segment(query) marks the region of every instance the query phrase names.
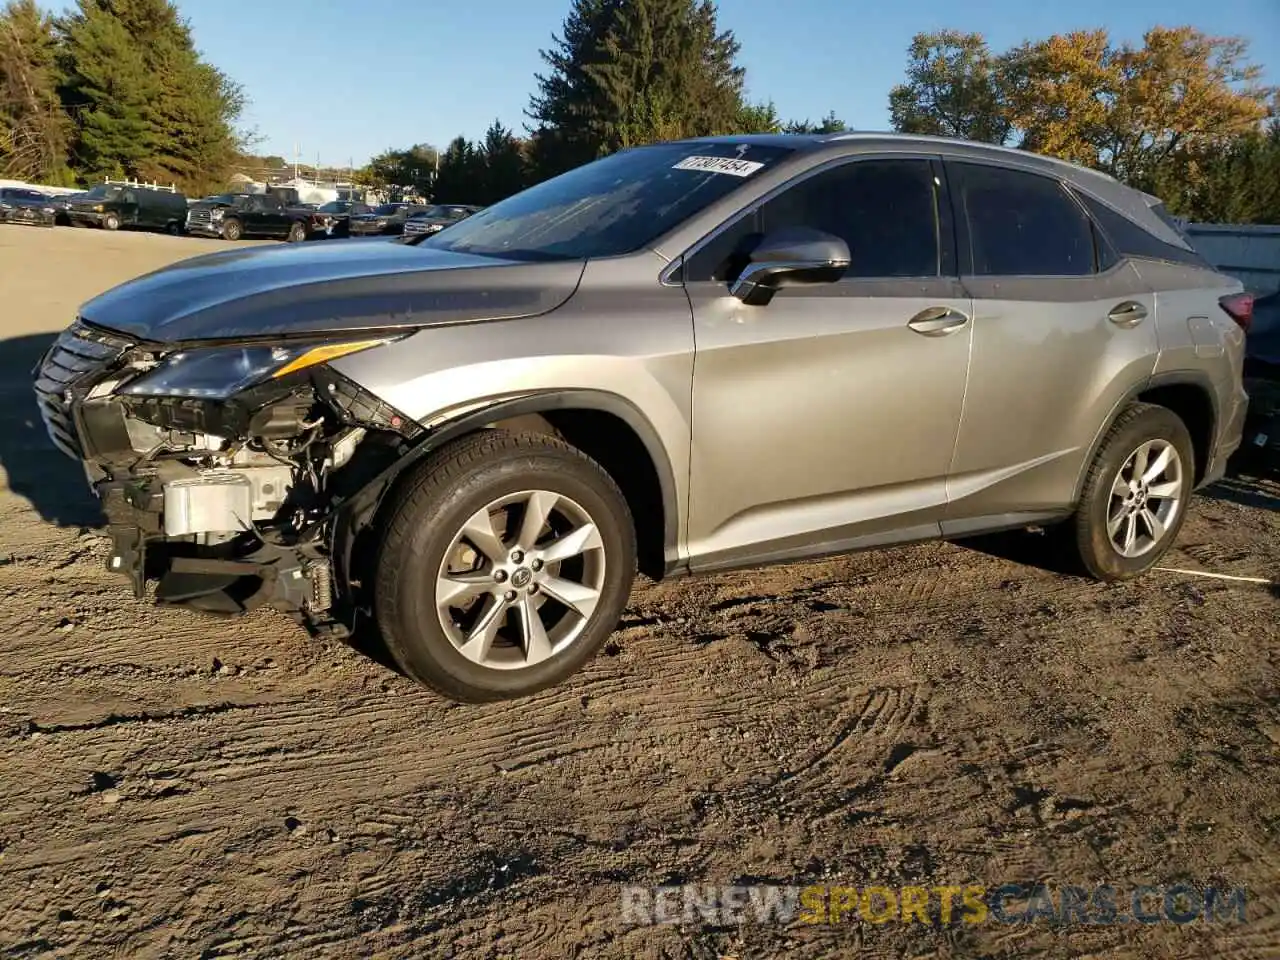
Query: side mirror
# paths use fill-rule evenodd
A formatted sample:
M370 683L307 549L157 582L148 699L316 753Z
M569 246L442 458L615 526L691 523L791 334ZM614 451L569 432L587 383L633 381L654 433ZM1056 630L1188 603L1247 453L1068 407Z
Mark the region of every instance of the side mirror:
M831 283L841 279L850 262L850 253L846 242L838 237L808 227L787 227L767 234L750 254L748 264L730 286L730 293L748 305L767 305L779 288L786 286Z

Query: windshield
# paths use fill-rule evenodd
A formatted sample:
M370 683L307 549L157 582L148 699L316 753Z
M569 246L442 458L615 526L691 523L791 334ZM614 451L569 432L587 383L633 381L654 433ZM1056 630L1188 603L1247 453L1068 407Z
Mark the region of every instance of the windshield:
M462 208L454 206L430 205L411 215L415 218L444 219L452 219L460 217L466 212Z
M373 211L376 215L383 216L388 216L393 215L399 212L403 209L404 205L400 204L386 204L378 207Z
M92 187L83 197L96 200L109 199L115 199L120 195L121 189L116 186L102 184Z
M425 247L515 259L575 259L610 256L635 252L794 152L789 147L728 142L665 143L626 150L575 169L474 214L420 244Z
M344 213L348 211L352 205L350 202L338 201L333 201L323 204L318 208L319 212L328 213Z

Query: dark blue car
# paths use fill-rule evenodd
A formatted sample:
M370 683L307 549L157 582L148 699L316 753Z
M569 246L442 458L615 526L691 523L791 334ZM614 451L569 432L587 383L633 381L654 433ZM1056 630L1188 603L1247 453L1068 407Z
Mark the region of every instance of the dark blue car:
M17 187L0 187L0 223L16 223L51 227L55 226L56 210L51 198L45 194L31 188Z

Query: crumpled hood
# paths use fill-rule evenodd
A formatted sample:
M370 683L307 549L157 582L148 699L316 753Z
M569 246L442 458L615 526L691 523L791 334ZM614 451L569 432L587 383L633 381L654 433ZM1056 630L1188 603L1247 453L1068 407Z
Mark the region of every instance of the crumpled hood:
M564 303L576 289L585 264L582 260L532 263L461 254L376 238L246 247L184 260L121 285L82 305L79 316L91 323L155 343L337 332L515 318L546 313Z

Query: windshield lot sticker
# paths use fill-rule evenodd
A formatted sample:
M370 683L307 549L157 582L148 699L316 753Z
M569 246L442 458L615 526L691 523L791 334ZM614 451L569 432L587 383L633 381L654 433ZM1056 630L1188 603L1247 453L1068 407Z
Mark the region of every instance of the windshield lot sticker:
M734 158L707 156L690 156L673 165L673 169L721 173L739 177L747 177L764 167L763 163Z

